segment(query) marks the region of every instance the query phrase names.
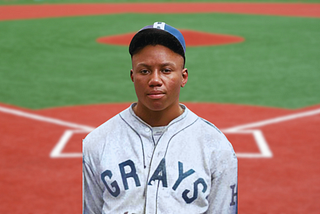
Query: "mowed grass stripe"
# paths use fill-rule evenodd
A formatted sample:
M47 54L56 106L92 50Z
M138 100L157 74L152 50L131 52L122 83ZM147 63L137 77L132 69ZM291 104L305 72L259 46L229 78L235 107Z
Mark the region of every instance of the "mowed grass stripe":
M319 51L319 30L318 19L308 18L282 17L224 14L186 14L182 15L142 14L122 14L114 15L11 21L0 22L0 27L2 34L0 38L1 58L0 102L36 109L55 106L97 103L130 102L136 99L133 87L129 75L131 65L127 47L98 44L95 40L99 37L124 33L134 32L143 26L159 20L164 21L178 28L241 36L245 38L245 43L220 46L202 47L187 47L187 65L190 77L188 84L182 91L181 101L234 103L293 108L297 108L319 103L319 95L320 87L317 80L320 78L318 57Z

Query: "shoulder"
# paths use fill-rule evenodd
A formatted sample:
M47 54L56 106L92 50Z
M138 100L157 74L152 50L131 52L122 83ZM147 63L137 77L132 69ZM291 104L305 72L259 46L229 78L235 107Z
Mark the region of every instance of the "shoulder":
M212 132L216 132L221 135L223 135L223 134L214 124L207 120L203 118L199 117L199 121L202 126L207 130Z
M122 112L116 115L105 122L96 128L87 135L83 140L82 148L83 158L84 160L88 158L90 156L98 157L100 153L104 150L107 142L107 138L109 140L118 135L117 131L118 132L126 126L125 122L124 124L123 116L120 114L129 110L127 109Z
M225 135L224 134L216 125L209 121L203 118L199 117L196 121L193 126L192 134L197 136L204 141L207 147L211 148L211 152L213 149L214 153L218 153L223 151L230 154L231 156L235 156L234 150L232 145ZM195 114L189 110L192 114L196 115Z
M184 107L186 115L185 117L187 121L194 121L192 125L201 126L201 128L211 131L215 131L219 133L222 133L214 124L205 119L200 117L192 111L185 106L183 104L183 109Z
M222 172L228 168L237 168L237 158L232 145L224 134L216 125L209 121L205 119L198 116L189 110L188 115L193 115L192 118L196 118L192 124L183 132L184 138L189 142L188 146L194 150L192 151L196 151L200 150L205 157L204 159L207 160L208 165L207 165L211 172Z
M204 135L206 139L205 141L207 142L205 147L207 151L211 151L210 154L210 158L212 161L212 170L219 174L229 168L232 169L236 170L238 162L237 157L232 144L220 129L212 123L205 119L201 118L199 118L199 123L200 123L203 128L204 126L205 133L203 133L203 137Z
M107 134L108 135L115 125L119 124L120 120L121 120L118 113L117 115L116 115L105 122L96 128L87 135L85 139L87 143L88 142L94 142L100 139L100 138L104 138Z
M224 134L220 131L218 127L216 126L211 122L205 119L200 117L190 110L188 108L187 112L188 111L187 117L192 118L193 118L192 120L194 121L191 127L196 134L203 136L211 136L211 140L212 139L213 136L215 140L217 138L225 138Z

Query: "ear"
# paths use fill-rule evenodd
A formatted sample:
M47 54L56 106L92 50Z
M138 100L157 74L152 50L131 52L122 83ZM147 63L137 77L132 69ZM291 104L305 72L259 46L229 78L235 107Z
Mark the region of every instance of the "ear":
M184 87L186 84L188 80L188 72L187 68L184 68L182 71L182 78L181 87Z
M131 68L130 73L130 77L132 81L133 83L134 81L133 74L133 70Z

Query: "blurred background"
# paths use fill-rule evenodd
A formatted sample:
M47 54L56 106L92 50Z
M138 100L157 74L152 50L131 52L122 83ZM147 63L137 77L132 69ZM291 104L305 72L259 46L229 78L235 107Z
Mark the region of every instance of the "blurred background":
M243 3L225 0L215 1L171 1L51 0L0 0L0 133L2 137L0 153L0 212L9 213L81 213L81 139L91 130L135 101L136 97L130 77L131 61L127 44L117 45L96 42L98 38L132 33L156 21L163 21L179 29L222 36L233 36L243 38L242 42L212 45L187 45L198 38L187 38L186 66L189 72L188 85L181 91L181 102L190 104L192 110L214 123L225 132L239 154L251 152L263 155L257 157L239 156L239 213L317 213L320 208L315 199L320 196L319 180L320 170L317 158L320 136L317 131L320 126L320 58L320 0L264 0L247 0ZM249 128L263 132L263 141L268 147L265 157L255 134L244 135L238 133ZM185 3L211 3L206 8L213 8L205 11L183 5ZM215 7L224 8L225 12L215 11ZM156 12L152 6L166 9ZM95 8L92 3L104 4ZM235 132L230 131L230 127L237 127ZM249 127L238 127L249 123ZM121 7L130 9L121 11Z

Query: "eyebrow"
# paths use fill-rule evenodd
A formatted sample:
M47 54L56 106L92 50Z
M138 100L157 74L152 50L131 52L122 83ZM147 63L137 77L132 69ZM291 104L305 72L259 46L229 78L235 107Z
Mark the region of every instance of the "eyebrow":
M165 63L160 64L161 67L170 66L176 66L176 64L175 63L167 62ZM148 67L148 68L151 67L150 65L142 62L142 63L137 64L137 66L141 66Z

